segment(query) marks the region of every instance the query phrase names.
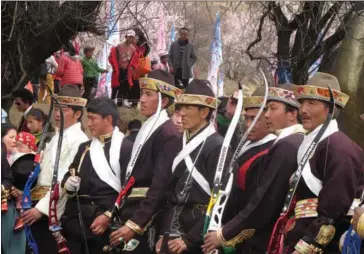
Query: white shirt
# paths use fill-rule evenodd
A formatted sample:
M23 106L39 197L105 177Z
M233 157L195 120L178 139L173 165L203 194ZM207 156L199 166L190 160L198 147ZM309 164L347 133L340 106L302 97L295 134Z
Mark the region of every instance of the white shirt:
M81 129L81 123L77 123L64 130L63 140L62 145L58 171L58 181L60 182L68 171L69 167L73 161L74 158L78 150L80 144L88 141L88 137L86 135ZM53 170L54 166L55 156L57 148L59 133L57 133L46 146L44 152L44 156L41 162L41 171L38 178L37 186L46 186L50 187L52 182ZM49 205L50 195L50 190L48 193L39 201L35 207L42 213L48 216ZM57 217L60 218L64 211L67 197L60 187L60 197L57 206Z
M55 74L53 73L55 73L57 68L58 68L58 64L55 59L53 55L52 55L48 58L47 58L45 62L46 62L47 73Z
M32 105L26 109L23 114L24 118L26 118L28 113L29 113L32 108Z

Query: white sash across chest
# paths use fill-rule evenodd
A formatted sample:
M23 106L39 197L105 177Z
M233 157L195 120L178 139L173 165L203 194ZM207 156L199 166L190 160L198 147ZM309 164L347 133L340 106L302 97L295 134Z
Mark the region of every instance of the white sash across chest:
M243 146L239 154L239 157L245 153L245 152L254 147L256 147L267 143L271 141L276 139L277 137L276 135L272 134L268 134L262 139L258 141L254 142L252 142L248 140Z
M204 191L207 195L211 196L211 192L210 187L208 181L204 178L196 167L193 171L191 170L193 169L194 164L190 156L190 155L199 145L203 143L203 141L216 132L214 127L212 123L207 127L200 133L194 137L191 141L187 143L186 132L183 137L183 148L179 154L175 158L173 162L172 169L172 174L177 166L184 160L187 168L190 173L192 171L192 176L193 178L199 185Z
M306 184L313 194L314 193L317 197L322 188L322 181L312 174L311 168L310 166L309 159L302 170L302 176ZM323 125L321 125L317 127L317 128L307 135L304 136L304 139L299 148L297 155L297 163L300 163L304 154L310 145L322 126ZM323 140L331 135L336 132L339 131L337 122L336 120L332 120L323 135L320 139L318 143L319 143Z
M90 146L90 156L93 168L101 180L106 183L116 191L119 192L121 188L120 173L120 162L119 164L121 146L124 138L124 134L120 132L118 127L115 127L111 139L111 144L109 152L110 160L110 165L108 162L104 150L103 145L98 138L93 138Z

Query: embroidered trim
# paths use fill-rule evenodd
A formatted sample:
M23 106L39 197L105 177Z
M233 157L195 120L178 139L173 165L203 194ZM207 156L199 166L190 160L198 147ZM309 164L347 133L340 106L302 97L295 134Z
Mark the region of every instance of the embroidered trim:
M48 186L40 186L38 187L37 187L31 191L31 198L33 201L37 201L43 198L47 193L50 189L50 187Z
M176 87L165 82L156 79L144 77L139 79L140 85L140 89L148 89L156 91L160 91L160 92L172 97L175 98L177 95L182 93L182 91Z
M318 200L317 198L313 198L311 199L307 199L301 200L296 203L295 210L295 218L298 219L303 218L318 217L317 209L318 205ZM359 199L354 199L354 200L347 214L348 216L352 216L354 213L354 209L359 205L360 201Z
M176 104L179 105L200 105L212 108L212 109L216 109L217 107L220 103L220 101L213 97L203 95L189 94L181 94L177 96L176 100Z
M320 100L326 102L330 102L330 97L328 88L312 86L308 85L303 85L305 86L297 86L293 89L295 89L295 95L297 99L297 100L304 99L313 99ZM333 89L332 90L335 100L335 104L343 108L344 108L350 97L346 94L340 91Z
M140 235L143 235L144 233L144 229L142 228L138 225L132 221L130 220L128 220L125 224L125 226L129 227L132 230L136 233Z
M250 96L252 97L248 97L244 98L243 104L243 108L245 109L254 108L260 108L264 101L264 97L262 96Z
M233 247L238 244L243 242L245 240L249 239L254 235L256 230L254 229L248 229L244 230L241 232L236 236L227 242L222 233L222 228L221 228L216 231L218 241L225 247Z
M146 188L143 187L139 188L132 188L131 194L127 197L130 198L135 198L146 197L146 193L148 192L149 188L145 187Z
M104 213L105 217L106 215L110 220L112 215L110 211L105 211Z
M270 87L268 93L268 97L267 101L277 101L288 104L296 108L299 108L300 105L296 99L293 91L291 91L277 87Z
M310 254L323 253L322 249L319 248L314 246L314 245L308 243L301 239L297 244L296 243L295 250L296 250L302 254Z
M87 99L79 97L61 96L56 96L56 98L59 102L61 105L76 106L84 107L87 103Z

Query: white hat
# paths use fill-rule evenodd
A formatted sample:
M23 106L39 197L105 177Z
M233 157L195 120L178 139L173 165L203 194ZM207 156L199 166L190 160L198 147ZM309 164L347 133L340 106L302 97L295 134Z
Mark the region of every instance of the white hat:
M135 35L136 35L134 30L128 30L126 33L126 37L133 36L131 37L135 37Z
M157 55L160 57L169 55L168 54L168 52L166 51L162 51Z

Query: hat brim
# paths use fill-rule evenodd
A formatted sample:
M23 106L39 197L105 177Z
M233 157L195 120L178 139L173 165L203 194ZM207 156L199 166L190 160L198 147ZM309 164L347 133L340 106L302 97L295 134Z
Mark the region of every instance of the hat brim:
M148 89L153 90L158 92L159 91L164 94L169 96L173 98L176 98L177 95L182 93L182 91L176 87L163 81L151 78L144 77L139 79L140 87L140 89Z
M262 96L250 96L252 97L248 97L244 98L243 103L243 107L244 109L259 108L261 107L264 101L264 97Z
M179 105L199 105L208 107L213 109L217 109L217 108L220 103L220 101L213 97L209 96L192 94L181 94L177 96L176 100L176 104Z
M55 96L55 97L59 102L61 105L74 106L84 107L87 103L87 99L79 97L63 96Z

